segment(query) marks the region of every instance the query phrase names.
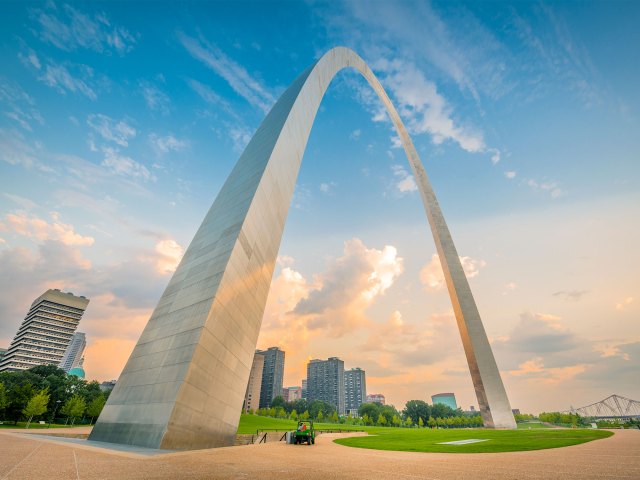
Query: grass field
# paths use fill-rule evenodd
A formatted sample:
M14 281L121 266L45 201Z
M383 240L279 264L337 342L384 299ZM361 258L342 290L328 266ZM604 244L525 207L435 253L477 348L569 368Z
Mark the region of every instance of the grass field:
M456 453L482 453L533 450L555 448L574 445L611 436L612 432L583 429L552 429L541 423L520 424L518 430L460 429L441 429L437 430L412 428L368 427L319 423L315 423L316 429L366 430L371 436L349 438L334 440L339 444L352 447L385 450ZM241 415L238 433L255 433L257 429L276 428L286 431L295 428L296 422L289 420L268 418L254 415ZM438 445L438 443L467 439L487 439L487 441L464 445Z
M413 429L389 429L383 432L378 432L376 436L358 437L334 440L339 444L353 447L386 450L426 452L461 453L482 453L520 451L545 449L563 447L582 443L611 436L613 434L607 431L580 429L545 429L541 428L526 430L453 429L449 430ZM486 439L486 441L463 445L439 445L439 443L467 439Z

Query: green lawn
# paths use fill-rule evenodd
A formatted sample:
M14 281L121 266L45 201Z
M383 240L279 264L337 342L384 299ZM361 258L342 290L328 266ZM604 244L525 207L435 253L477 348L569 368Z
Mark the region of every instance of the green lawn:
M404 429L388 428L378 429L376 436L347 438L335 440L339 444L353 447L386 450L427 452L464 453L481 453L519 451L555 448L574 445L611 436L612 432L598 430L576 429L548 429L538 428L514 430L460 429L443 429L439 430L423 429ZM439 443L466 439L487 439L487 441L464 445L439 445Z
M523 423L518 423L517 425L518 429L522 430L537 429L546 429L553 428L548 425L544 424L540 422L525 422Z
M315 423L315 427L320 430L338 429L349 430L366 430L371 436L349 438L334 440L339 444L353 447L387 450L427 452L464 453L502 452L555 448L573 445L611 436L612 432L586 429L552 429L541 423L530 423L520 424L518 430L460 429L444 429L434 430L426 428L414 428L368 427L322 423ZM255 433L257 429L277 428L283 431L295 429L295 421L242 414L237 433L244 434ZM438 445L438 443L466 439L489 439L485 442L463 445Z

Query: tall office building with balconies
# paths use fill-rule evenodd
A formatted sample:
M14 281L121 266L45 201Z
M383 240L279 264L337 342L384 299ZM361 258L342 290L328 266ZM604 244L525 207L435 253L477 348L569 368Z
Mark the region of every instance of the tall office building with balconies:
M358 415L358 410L361 404L366 402L366 384L365 371L360 368L352 368L352 369L344 372L345 400L345 412L354 415Z
M276 347L271 347L266 350L257 350L256 353L265 356L262 378L259 404L260 408L270 408L272 399L283 394L282 393L284 370L285 352Z
M39 365L60 364L71 341L80 320L89 302L85 297L62 292L57 289L50 289L35 300L32 304L0 364L0 371L16 371L23 370Z
M324 401L334 406L340 415L345 414L345 391L344 368L344 362L336 357L331 357L327 360L311 360L307 365L307 400L311 402L315 399Z

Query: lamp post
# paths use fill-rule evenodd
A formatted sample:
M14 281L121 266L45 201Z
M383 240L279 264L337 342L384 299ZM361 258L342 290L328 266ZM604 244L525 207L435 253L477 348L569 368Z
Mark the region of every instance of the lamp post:
M61 400L57 400L56 403L48 428L50 428L51 424L55 419L55 414L58 408L60 403L61 403Z

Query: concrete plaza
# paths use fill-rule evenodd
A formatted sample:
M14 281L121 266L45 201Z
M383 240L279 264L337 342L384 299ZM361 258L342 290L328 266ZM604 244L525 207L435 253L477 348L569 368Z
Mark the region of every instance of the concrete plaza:
M75 439L47 439L40 434L57 433L53 430L29 434L0 430L0 479L182 479L287 479L358 479L371 478L377 480L410 478L439 480L458 479L640 479L640 430L618 430L613 437L576 446L538 451L486 454L447 454L379 451L345 447L333 443L334 434L320 435L315 446L298 446L281 443L230 447L186 452L164 453L145 449L127 448L119 451L93 446L88 442ZM64 434L83 433L88 429L64 429Z

